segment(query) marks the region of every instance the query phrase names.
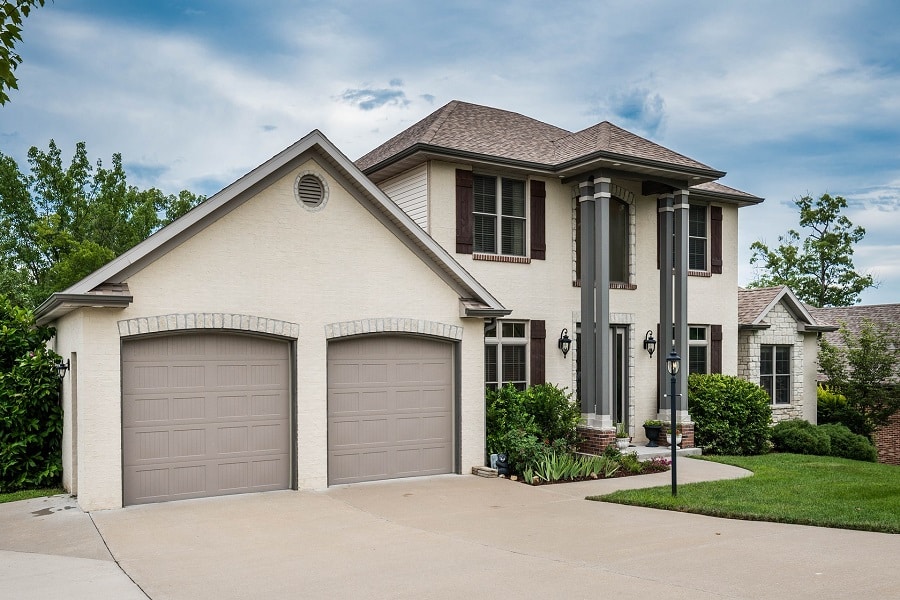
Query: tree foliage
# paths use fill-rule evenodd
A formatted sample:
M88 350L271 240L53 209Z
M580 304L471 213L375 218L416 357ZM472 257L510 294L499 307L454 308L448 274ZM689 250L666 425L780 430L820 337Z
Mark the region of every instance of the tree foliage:
M844 346L833 345L823 338L820 343L819 366L822 373L826 376L830 390L845 397L847 409L862 417L844 424L856 433L870 437L876 427L887 425L890 417L900 409L900 336L896 327L883 326L879 327L869 320L864 320L859 332L855 334L844 325L840 331Z
M793 229L779 237L779 245L773 249L760 240L751 244L751 263L762 270L748 287L789 286L802 301L817 307L853 305L858 302L860 292L877 285L871 275L858 273L853 262L854 246L865 237L865 228L855 225L841 212L848 207L844 197L824 194L816 200L807 195L795 201L800 213L799 224L805 235Z
M154 188L143 190L128 184L120 153L114 154L109 168L99 160L92 166L83 142L78 143L70 163L64 166L60 150L52 139L46 152L33 146L28 153L30 173L24 174L13 159L0 153L0 284L16 304L33 307L52 293L66 288L141 241L163 226L185 213L203 199L187 191L168 196Z
M52 328L36 326L32 312L13 305L0 293L0 493L21 489L52 486L57 483L61 469L62 409L59 403L59 380L55 366L61 357L45 346L54 333Z
M16 43L22 41L21 33L24 19L28 16L32 9L45 4L45 0L8 0L0 4L0 106L9 101L8 90L18 89L17 79L15 75L15 71L22 61L21 56L14 51Z

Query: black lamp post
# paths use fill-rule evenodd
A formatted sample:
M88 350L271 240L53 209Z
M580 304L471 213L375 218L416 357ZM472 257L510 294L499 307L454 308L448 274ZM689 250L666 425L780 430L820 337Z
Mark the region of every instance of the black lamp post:
M666 366L667 370L670 375L670 412L671 410L670 432L672 487L672 493L673 497L677 496L677 480L676 459L677 453L676 434L675 430L676 426L676 391L677 377L680 367L680 357L675 350L674 340L673 347L666 359Z

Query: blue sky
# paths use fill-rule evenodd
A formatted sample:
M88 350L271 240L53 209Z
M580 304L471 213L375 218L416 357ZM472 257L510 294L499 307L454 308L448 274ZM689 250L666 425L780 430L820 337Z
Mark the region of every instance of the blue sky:
M56 0L33 12L24 25L18 90L0 111L0 151L16 159L24 169L27 148L55 140L68 158L78 141L86 141L89 157L108 163L113 152L121 152L132 183L173 193L183 188L210 195L314 129L320 129L353 160L454 98L511 110L575 132L605 119L729 174L721 182L766 198L765 204L740 211L740 283L753 279L748 247L757 238L772 244L797 221L792 199L826 192L849 199L851 220L869 232L855 254L856 266L874 275L882 285L863 294L864 303L900 303L900 7L895 0L770 1L670 0L540 2L272 0L257 4L228 0Z

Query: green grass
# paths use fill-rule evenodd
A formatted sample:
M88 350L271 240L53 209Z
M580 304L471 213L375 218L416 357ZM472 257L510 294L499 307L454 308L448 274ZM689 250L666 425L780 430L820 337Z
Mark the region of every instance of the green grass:
M892 533L900 533L900 467L831 457L799 455L782 453L748 457L703 457L703 459L741 467L755 473L748 478L679 485L677 498L672 498L670 486L638 490L628 490L588 498L594 500L680 511L734 519L755 520Z
M65 493L65 491L61 488L40 488L42 489L22 490L14 492L4 493L0 493L0 503L12 502L34 498L42 497Z

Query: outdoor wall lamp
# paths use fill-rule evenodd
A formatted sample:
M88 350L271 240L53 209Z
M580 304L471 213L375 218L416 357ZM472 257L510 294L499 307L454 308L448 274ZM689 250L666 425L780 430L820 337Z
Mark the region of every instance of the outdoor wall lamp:
M568 336L568 332L566 327L561 332L560 337L558 341L558 348L562 351L564 358L565 358L571 347L572 340Z
M64 363L61 358L60 361L55 365L60 381L64 378L66 373L70 367L70 361L68 358Z
M656 348L657 342L653 337L652 330L648 330L645 335L645 339L643 341L643 345L644 349L648 352L651 358L652 358Z

